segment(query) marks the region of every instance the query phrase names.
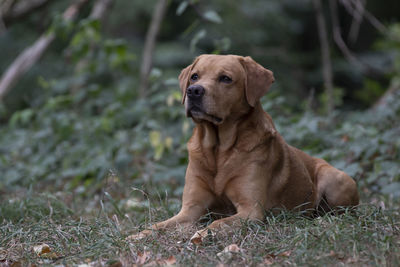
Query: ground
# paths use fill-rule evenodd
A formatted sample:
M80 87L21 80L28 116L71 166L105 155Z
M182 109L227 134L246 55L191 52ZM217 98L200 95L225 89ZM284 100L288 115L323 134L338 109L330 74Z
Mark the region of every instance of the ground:
M306 217L301 214L284 211L274 215L267 213L263 222L255 222L243 221L241 228L211 236L203 244L193 245L189 239L194 230L205 225L195 225L193 230L184 232L180 229L169 231L156 232L141 240L130 242L125 239L128 235L137 232L153 222L168 218L179 210L180 201L178 197L168 197L155 187L148 187L146 193L135 190L130 195L117 194L118 188L98 194L89 198L66 191L53 194L41 194L30 191L24 192L25 196L11 197L0 204L0 218L2 222L0 226L0 266L40 266L47 265L68 266L77 264L81 266L128 266L137 265L153 266L164 265L197 266L226 266L291 265L310 266L315 265L396 266L400 265L400 212L398 203L384 197L362 193L363 203L354 210L347 210L341 215L327 215L313 219Z

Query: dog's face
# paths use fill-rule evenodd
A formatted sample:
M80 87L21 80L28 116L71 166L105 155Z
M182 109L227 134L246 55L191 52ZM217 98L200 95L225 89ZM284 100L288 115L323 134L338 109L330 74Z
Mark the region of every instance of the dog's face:
M251 108L255 106L260 97L266 93L274 79L272 72L264 68L249 57L245 57L230 55L201 55L190 65L183 69L179 77L181 87L183 95L182 101L185 105L186 113L188 117L192 117L195 122L208 121L214 124L221 124L229 119L234 119L247 113Z

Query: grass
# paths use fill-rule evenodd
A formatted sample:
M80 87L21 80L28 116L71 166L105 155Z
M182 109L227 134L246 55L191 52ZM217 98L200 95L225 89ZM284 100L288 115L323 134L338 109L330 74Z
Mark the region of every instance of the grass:
M83 199L77 200L79 205L72 205L67 201L70 197L61 196L28 194L27 197L3 200L0 205L0 266L56 265L63 266L82 264L98 266L164 265L173 263L183 266L209 266L302 265L313 266L330 265L383 266L400 266L400 209L379 208L371 204L360 205L355 212L346 212L338 216L328 215L314 219L304 218L301 214L284 211L276 215L267 214L265 222L243 222L241 227L209 238L204 244L197 246L190 243L189 238L198 225L190 232L183 232L178 229L156 233L142 240L130 243L125 240L126 236L144 228L146 224L167 218L179 210L179 200L161 198L149 201L145 199L137 200L113 199L109 193L106 197L95 200ZM44 243L50 247L52 254L44 254L40 256L34 251L34 247ZM83 207L92 207L89 212Z

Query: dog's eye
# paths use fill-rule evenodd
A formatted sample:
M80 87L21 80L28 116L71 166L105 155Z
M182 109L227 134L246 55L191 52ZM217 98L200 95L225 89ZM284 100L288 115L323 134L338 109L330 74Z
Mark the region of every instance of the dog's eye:
M219 78L219 81L225 83L231 83L232 81L233 80L229 77L225 75L221 75Z
M199 80L198 79L198 75L199 74L196 73L192 74L192 75L190 79L193 81Z

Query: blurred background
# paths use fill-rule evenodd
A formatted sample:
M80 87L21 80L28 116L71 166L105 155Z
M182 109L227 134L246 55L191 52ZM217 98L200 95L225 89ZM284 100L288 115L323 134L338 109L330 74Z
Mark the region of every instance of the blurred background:
M106 191L116 200L132 194L132 188L161 191L173 197L181 195L187 159L186 143L191 134L193 123L185 117L177 77L181 69L191 63L194 57L204 53L248 55L274 72L276 80L269 93L262 100L265 110L271 114L279 130L288 143L329 161L355 178L365 201L375 203L398 198L400 192L400 0L350 0L269 0L210 1L190 0L76 0L0 0L0 200L31 192L68 192L74 196L90 198Z

